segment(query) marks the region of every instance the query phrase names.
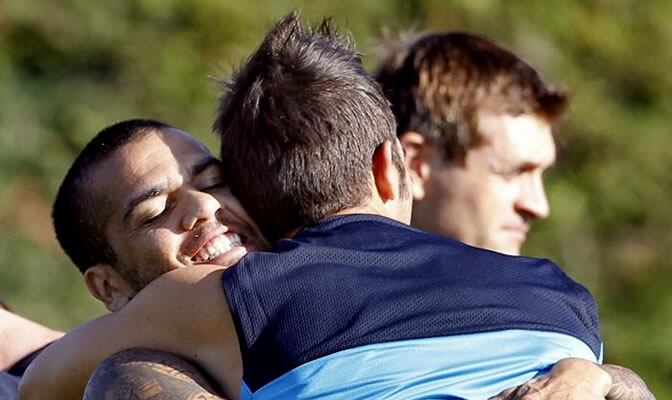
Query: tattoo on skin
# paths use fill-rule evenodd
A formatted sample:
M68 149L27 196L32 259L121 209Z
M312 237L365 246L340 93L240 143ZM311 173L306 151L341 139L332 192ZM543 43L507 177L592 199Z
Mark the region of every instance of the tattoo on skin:
M218 395L203 374L187 362L172 354L143 350L128 350L111 356L98 366L89 380L84 396L85 400L129 399L140 400L219 400L225 399Z
M607 398L609 400L629 400L633 399L642 400L655 400L655 397L646 384L638 375L631 370L627 368L615 365L606 364L602 366L603 370L607 371L612 378L613 382Z

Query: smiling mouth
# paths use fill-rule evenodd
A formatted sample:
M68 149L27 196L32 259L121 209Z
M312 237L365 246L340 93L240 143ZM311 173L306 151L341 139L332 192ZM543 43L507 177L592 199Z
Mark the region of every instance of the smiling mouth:
M191 261L195 263L200 263L207 262L227 252L232 249L243 245L241 238L238 234L232 233L225 233L214 237L202 246L198 252L192 257Z

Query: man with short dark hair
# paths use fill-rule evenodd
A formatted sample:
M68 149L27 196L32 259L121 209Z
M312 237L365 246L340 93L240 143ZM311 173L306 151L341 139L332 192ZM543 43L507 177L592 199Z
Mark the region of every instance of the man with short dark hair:
M469 244L510 254L519 255L532 221L549 216L549 207L544 189L543 172L555 162L555 146L550 128L565 109L567 100L564 92L544 82L538 72L512 52L481 36L464 32L444 32L427 34L405 45L398 45L377 68L377 78L390 102L398 122L397 132L407 155L407 163L413 182L414 206L412 224L420 228L455 238Z
M59 243L83 275L88 290L111 311L118 311L142 288L162 274L174 269L207 263L228 266L238 260L247 249L261 249L267 246L257 227L227 188L220 162L204 146L189 135L171 126L152 120L135 119L116 123L99 132L85 147L73 163L60 186L53 208L53 221Z
M223 271L221 267L179 268L152 282L120 311L103 317L77 329L44 352L30 371L22 388L27 399L47 392L52 398L80 396L89 373L103 359L116 351L141 346L174 353L204 369L228 396L238 398L241 376L258 397L385 397L393 394L410 399L425 396L484 398L525 381L564 357L573 356L595 361L601 354L594 304L588 292L547 261L509 257L471 247L408 227L411 200L391 112L377 85L364 71L359 58L337 39L327 23L318 35L308 31L293 14L280 21L232 82L222 100L216 128L221 137L226 171L234 193L242 199L271 239L281 238L270 252L250 253L235 266ZM595 387L580 387L600 397L608 392L608 376ZM61 366L57 371L47 367L58 359ZM246 183L254 173L257 185Z

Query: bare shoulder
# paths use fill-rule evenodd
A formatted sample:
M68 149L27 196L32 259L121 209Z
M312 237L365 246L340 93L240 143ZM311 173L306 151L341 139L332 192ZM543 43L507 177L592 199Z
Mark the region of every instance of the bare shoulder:
M166 274L154 281L144 289L122 311L128 315L119 323L125 326L138 324L143 327L136 333L141 336L157 338L156 342L146 341L131 347L144 347L173 353L198 366L211 376L219 386L229 395L237 393L242 375L242 364L238 339L221 281L224 268L217 266L199 266L179 269Z
M133 323L141 323L152 330L157 326L161 326L167 329L173 329L184 340L197 340L201 343L205 338L213 337L218 343L224 338L230 338L235 332L221 282L221 276L224 269L218 266L199 266L179 269L165 274L148 285L119 313L124 324Z

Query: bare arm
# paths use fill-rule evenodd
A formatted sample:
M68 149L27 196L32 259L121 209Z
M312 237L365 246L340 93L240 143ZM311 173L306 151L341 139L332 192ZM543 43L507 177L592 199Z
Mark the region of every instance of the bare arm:
M184 268L167 273L143 289L124 309L89 322L73 330L56 343L48 347L32 364L21 382L20 399L68 399L81 398L88 378L98 364L111 355L120 351L133 348L147 348L173 353L199 366L217 382L228 396L237 398L242 372L239 349L234 327L220 282L222 267L200 266L196 268Z
M0 371L5 371L24 357L36 350L54 341L63 336L63 332L53 330L4 309L0 307Z
M200 399L205 400L222 400L223 398L217 395L205 377L193 366L180 358L172 354L153 351L136 349L118 353L108 358L96 368L86 388L84 400L133 398L139 400L160 398L166 400Z

